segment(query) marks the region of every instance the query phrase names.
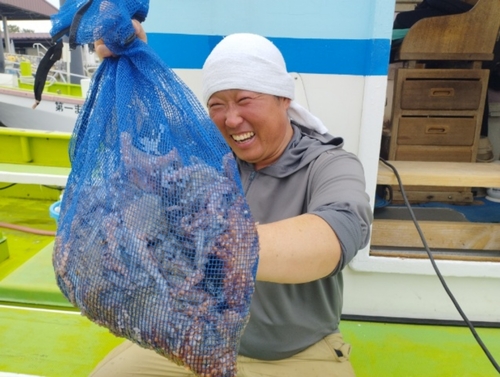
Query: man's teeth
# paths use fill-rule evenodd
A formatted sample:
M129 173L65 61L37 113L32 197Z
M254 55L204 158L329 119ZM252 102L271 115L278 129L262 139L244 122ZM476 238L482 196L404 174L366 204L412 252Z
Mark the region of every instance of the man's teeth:
M232 135L232 137L235 141L239 142L244 141L253 137L254 135L254 133L252 132L249 132L245 133L237 135Z

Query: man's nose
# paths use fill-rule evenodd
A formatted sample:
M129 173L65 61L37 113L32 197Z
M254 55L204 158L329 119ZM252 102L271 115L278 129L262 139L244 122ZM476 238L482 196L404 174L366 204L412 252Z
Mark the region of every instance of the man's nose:
M242 122L242 118L236 106L229 106L225 115L225 123L227 127L237 127Z

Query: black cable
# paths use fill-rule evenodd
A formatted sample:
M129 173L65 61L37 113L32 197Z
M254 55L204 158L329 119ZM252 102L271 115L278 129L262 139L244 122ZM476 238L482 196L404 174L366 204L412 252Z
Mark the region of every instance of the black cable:
M42 185L42 187L43 187L54 190L61 191L63 190L63 188L59 186L52 186L46 185Z
M410 204L405 192L400 175L395 167L382 158L380 158L380 161L387 166L392 169L397 179L400 190L405 203L409 211L426 251L433 267L440 281L451 300L472 333L474 337L488 358L499 374L500 374L500 367L490 352L477 333L473 325L463 311L447 285L439 269L429 248L426 240Z
M43 187L54 190L61 191L63 190L63 188L59 186L54 186L44 185L40 185ZM0 190L2 190L10 188L16 185L18 183L13 183L4 187L0 187Z
M1 187L0 190L4 190L14 186L18 183L13 183L4 187Z

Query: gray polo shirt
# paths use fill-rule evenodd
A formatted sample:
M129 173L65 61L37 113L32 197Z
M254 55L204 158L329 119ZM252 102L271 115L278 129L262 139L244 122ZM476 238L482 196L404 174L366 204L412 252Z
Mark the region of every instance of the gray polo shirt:
M366 193L363 167L356 156L342 149L343 140L329 135L322 135L292 123L294 135L283 155L271 166L255 171L252 164L238 161L243 186L248 203L255 221L264 224L308 213L316 214L328 222L339 238L342 249L341 263L330 276L309 283L299 284L281 284L258 282L252 299L250 320L241 339L240 354L248 357L271 360L287 358L303 350L329 334L337 332L342 308L343 283L341 270L348 264L360 249L368 244L372 210Z

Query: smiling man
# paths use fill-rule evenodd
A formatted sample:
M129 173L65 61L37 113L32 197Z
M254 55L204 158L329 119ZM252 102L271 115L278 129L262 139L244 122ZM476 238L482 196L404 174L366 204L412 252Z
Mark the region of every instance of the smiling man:
M245 33L228 35L213 50L203 66L203 94L210 116L235 154L246 198L258 227L260 251L255 292L252 299L250 320L241 339L238 360L238 377L276 376L287 377L322 377L329 376L352 377L355 373L349 361L350 345L344 342L339 330L343 289L342 270L368 241L372 212L366 192L363 168L356 155L343 150L343 138L331 136L320 120L294 101L294 80L288 72L282 55L272 42L261 36ZM152 351L144 349L127 341L104 360L91 376L193 376L192 372L185 370ZM138 36L144 40L143 31L138 26Z

